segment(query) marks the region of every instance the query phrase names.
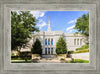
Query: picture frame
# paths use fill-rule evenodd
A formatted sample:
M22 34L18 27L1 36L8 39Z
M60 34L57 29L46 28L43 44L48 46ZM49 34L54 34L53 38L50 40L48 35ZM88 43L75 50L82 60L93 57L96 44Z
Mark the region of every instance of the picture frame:
M36 74L41 73L39 74L49 73L60 74L73 73L78 74L83 73L90 74L88 73L95 74L99 74L100 65L99 60L100 56L99 51L100 53L99 46L99 41L100 43L99 34L99 23L100 25L99 18L100 20L99 11L100 1L98 0L95 1L91 0L90 1L84 0L79 1L77 0L65 0L67 1L61 0L63 1L59 0L58 1L54 0L48 1L50 0L43 1L45 0L36 0L30 1L24 0L26 1L20 0L16 0L18 1L12 0L14 1L7 0L9 1L0 1L1 3L1 21L0 29L1 27L0 35L1 33L0 37L1 41L0 42L0 49L1 53L0 60L1 69L0 74L6 73L9 74L13 73L18 74L16 73L23 74L27 73L32 74ZM11 43L8 42L11 42L11 17L10 19L11 13L10 15L11 10L23 10L21 11L30 10L47 10L52 11L50 10L63 11L74 11L78 10L89 11L89 25L90 31L89 29L90 39L90 62L89 64L75 63L66 64L65 62L64 64L58 63L60 64L54 63L33 63L28 64L30 63L11 63L11 47Z

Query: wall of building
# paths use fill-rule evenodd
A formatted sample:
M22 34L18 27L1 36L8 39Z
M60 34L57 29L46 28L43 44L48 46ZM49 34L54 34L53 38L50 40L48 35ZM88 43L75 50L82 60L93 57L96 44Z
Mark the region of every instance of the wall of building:
M59 38L61 37L59 36L63 36L64 40L66 41L67 45L66 45L68 49L68 51L72 51L71 50L75 51L75 49L81 47L83 45L85 45L84 38L86 37L83 37L83 36L79 34L77 35L70 33L62 33L62 31L48 31L50 32L46 31L39 31L41 32L36 32L38 33L33 34L33 38L30 40L28 44L33 45L31 44L35 44L34 43L36 40L37 37L41 42L42 47L43 51L42 49L42 54L45 54L45 48L49 48L53 48L53 54L56 54L56 43L57 43ZM51 45L46 44L48 45L45 45L45 39L47 39L47 43L48 43L48 39L50 39L50 43L52 38L53 40L53 45L49 44ZM31 51L31 46L30 49ZM32 41L33 41L34 42L32 42ZM50 50L51 50L52 49L50 49Z

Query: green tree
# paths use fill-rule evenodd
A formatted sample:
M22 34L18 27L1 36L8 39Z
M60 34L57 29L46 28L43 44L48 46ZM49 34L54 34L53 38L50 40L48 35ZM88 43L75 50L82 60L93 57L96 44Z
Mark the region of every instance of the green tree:
M36 39L35 43L33 44L31 50L32 54L42 54L42 48L41 43L39 39Z
M67 48L65 40L62 38L64 37L60 37L57 43L56 44L56 53L59 54L66 54L67 52Z
M40 29L36 28L36 23L37 21L35 17L31 14L30 13L29 11L19 11L15 12L17 11L12 11L11 14L11 49L13 50L17 49L18 53L19 51L19 57L20 55L20 50L23 44L25 45L31 37L31 33L35 31L38 31Z
M83 15L81 15L83 16L78 18L74 29L75 29L80 33L88 37L89 35L89 13Z

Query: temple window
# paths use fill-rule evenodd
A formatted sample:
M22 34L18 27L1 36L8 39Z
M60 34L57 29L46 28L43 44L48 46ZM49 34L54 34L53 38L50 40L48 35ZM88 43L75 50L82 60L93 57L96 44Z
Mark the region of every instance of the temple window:
M50 45L50 39L48 39L48 45Z
M76 39L74 39L74 45L76 45Z
M47 45L47 39L45 39L45 45Z
M51 45L53 45L53 39L51 39Z
M77 39L77 45L79 45L79 39Z

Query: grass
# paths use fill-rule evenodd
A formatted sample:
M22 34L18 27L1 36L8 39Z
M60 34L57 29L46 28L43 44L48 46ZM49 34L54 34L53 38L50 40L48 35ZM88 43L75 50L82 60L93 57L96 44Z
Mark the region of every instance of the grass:
M68 63L89 63L89 60L85 60L79 59L73 59L75 60L70 60L66 62Z
M25 58L19 58L21 59L15 58L11 58L11 60L25 60ZM26 59L30 60L32 59L28 58Z
M74 52L75 53L82 53L89 52L89 49L85 49L83 50L82 50Z
M89 44L85 45L84 45L79 48L76 48L76 51L82 50L89 49Z

